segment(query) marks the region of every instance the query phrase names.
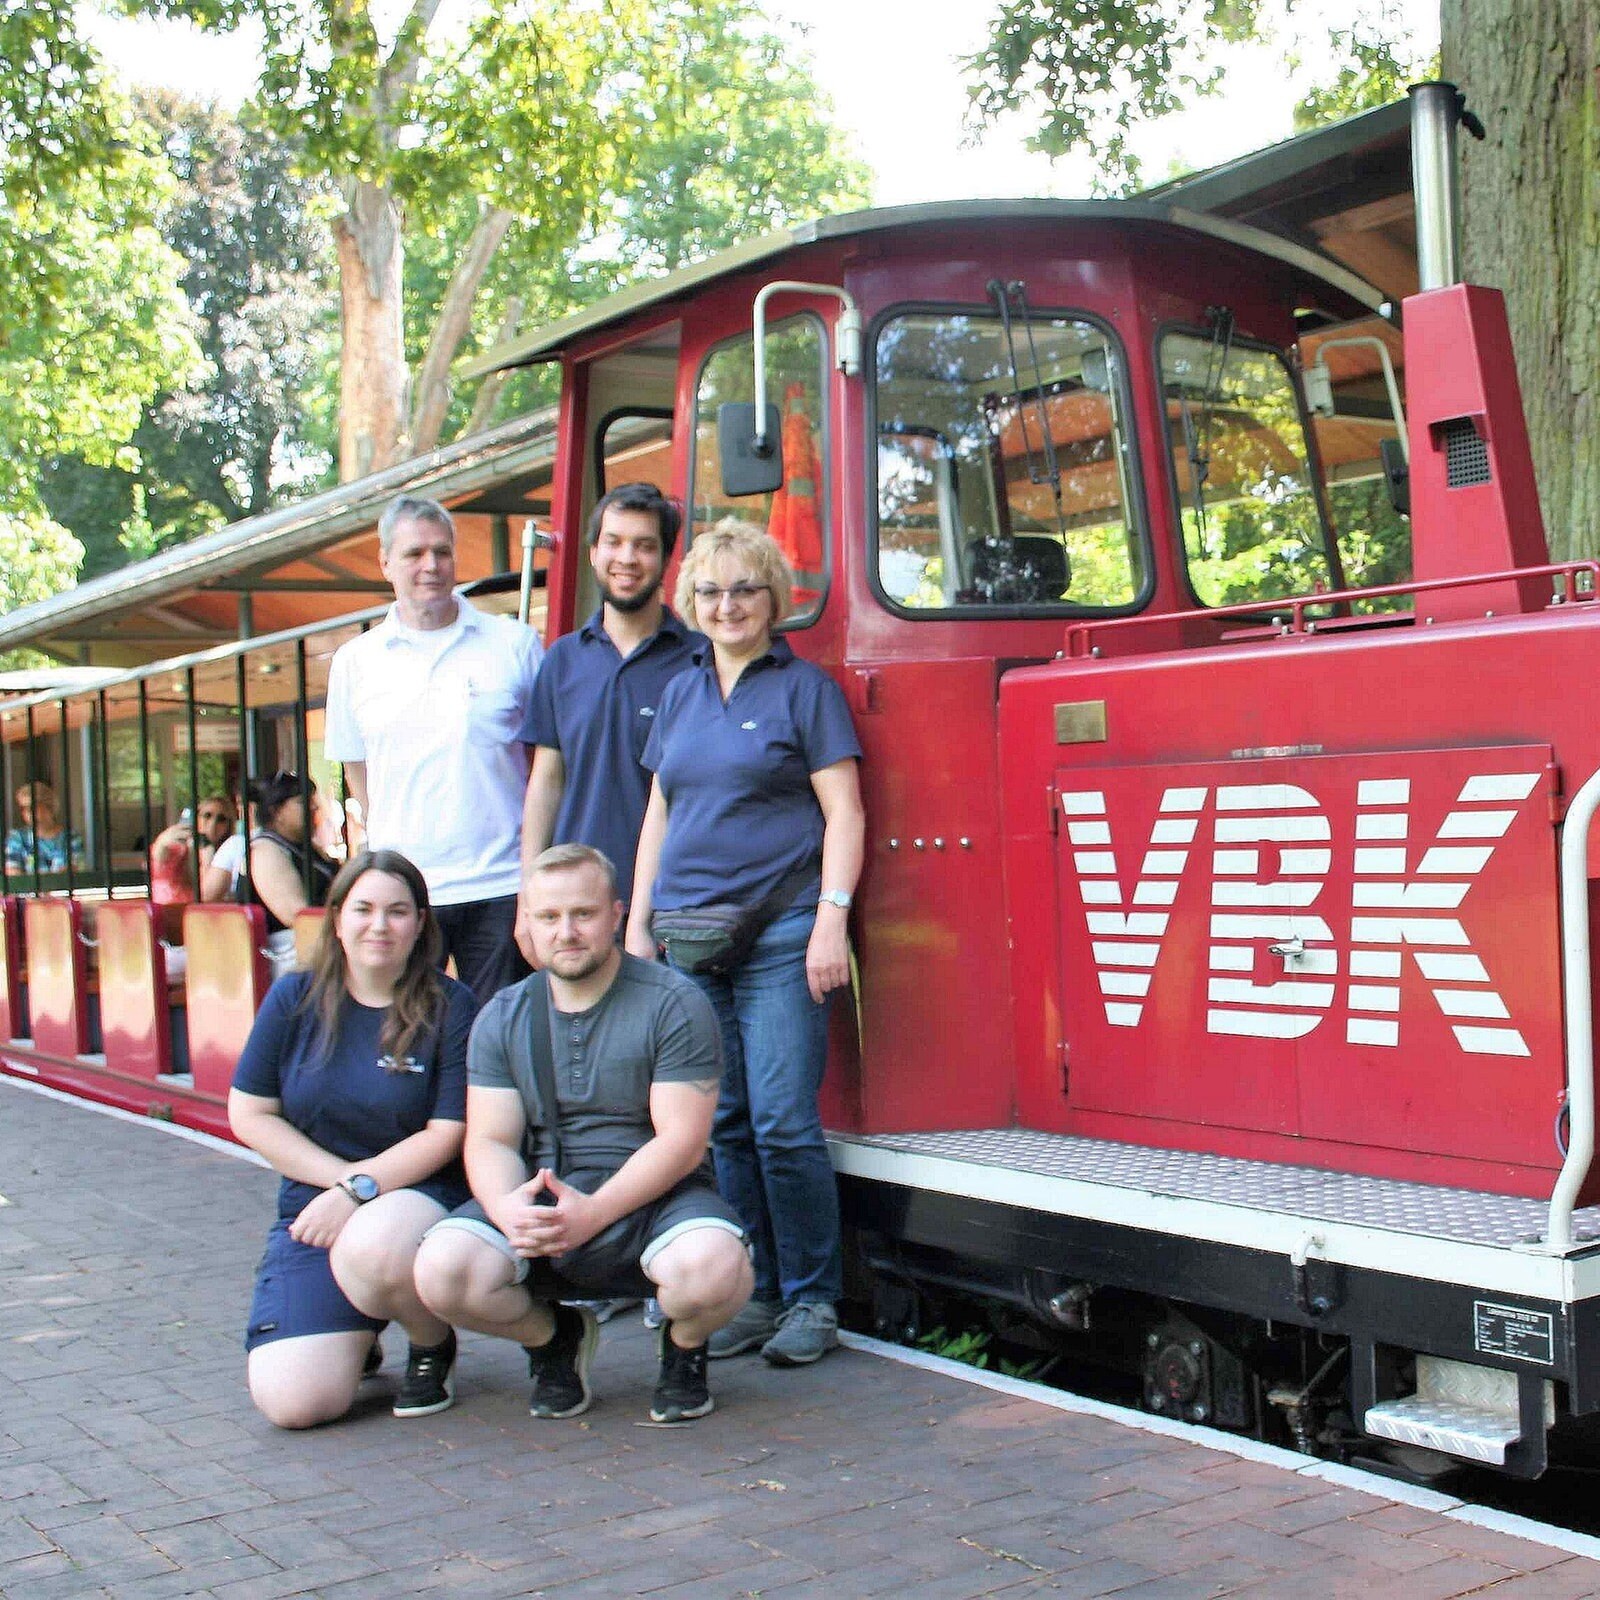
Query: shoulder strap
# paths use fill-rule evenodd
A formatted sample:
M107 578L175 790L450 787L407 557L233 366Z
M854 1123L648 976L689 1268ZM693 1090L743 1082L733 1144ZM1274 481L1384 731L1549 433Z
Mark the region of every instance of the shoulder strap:
M556 1091L554 1063L551 1039L551 1005L548 977L542 972L535 975L530 1052L542 1123L551 1147L553 1168L559 1176L563 1167L560 1128L560 1117Z

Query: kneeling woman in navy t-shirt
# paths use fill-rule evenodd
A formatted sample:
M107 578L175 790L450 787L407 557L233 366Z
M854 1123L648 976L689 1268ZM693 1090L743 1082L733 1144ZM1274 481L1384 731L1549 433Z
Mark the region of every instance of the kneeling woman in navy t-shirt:
M421 873L398 851L360 853L334 880L310 970L284 975L270 989L237 1067L228 1108L233 1132L281 1173L277 1217L258 1271L246 1333L251 1398L267 1419L286 1429L311 1426L342 1416L379 1356L375 1340L388 1320L400 1321L411 1341L407 1373L393 1410L400 1416L428 1415L451 1405L454 1332L422 1306L412 1284L412 1260L426 1230L469 1196L460 1159L464 1132L467 1040L476 1007L471 990L437 972L440 938Z

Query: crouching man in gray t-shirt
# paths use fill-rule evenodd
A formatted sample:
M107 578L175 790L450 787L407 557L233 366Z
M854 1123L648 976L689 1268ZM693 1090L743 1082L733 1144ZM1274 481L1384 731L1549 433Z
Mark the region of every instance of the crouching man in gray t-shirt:
M416 1287L429 1309L456 1326L515 1340L528 1348L534 1417L572 1418L591 1405L589 1373L599 1331L593 1312L564 1301L655 1294L665 1315L651 1420L671 1423L705 1415L714 1407L706 1381L706 1341L744 1306L753 1280L741 1224L713 1187L706 1153L722 1072L718 1025L699 988L669 969L622 954L615 941L623 912L610 860L589 846L570 844L547 850L533 861L523 881L527 921L540 972L495 996L479 1015L469 1043L465 1161L474 1199L433 1227L416 1258Z

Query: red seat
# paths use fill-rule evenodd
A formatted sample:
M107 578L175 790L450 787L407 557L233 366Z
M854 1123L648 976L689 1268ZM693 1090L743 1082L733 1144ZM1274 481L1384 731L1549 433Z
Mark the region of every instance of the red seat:
M265 914L260 906L221 904L186 906L183 927L188 963L187 978L189 1055L195 1090L225 1099L237 1063L270 980L270 967L265 954Z
M171 1017L165 954L158 939L161 909L144 900L103 903L98 910L99 975L102 1036L107 1065L114 1070L152 1079L173 1070Z
M297 912L293 923L296 961L298 966L306 969L310 966L325 914L324 908L307 906Z
M26 900L23 918L29 961L28 1001L33 1045L42 1052L63 1057L83 1056L89 1049L88 1008L89 980L87 946L82 938L82 908L77 902L62 898L39 898Z
M22 990L25 979L25 969L21 903L19 897L7 895L0 899L0 1039L11 1039L24 1036L28 1024L22 1001Z

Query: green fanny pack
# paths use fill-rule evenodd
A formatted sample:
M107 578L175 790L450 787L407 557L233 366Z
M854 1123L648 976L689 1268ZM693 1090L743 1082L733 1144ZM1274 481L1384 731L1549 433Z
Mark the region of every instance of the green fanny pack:
M770 892L753 904L723 903L653 912L650 932L675 968L689 974L726 975L742 965L762 931L781 911L786 910L806 882L820 873L820 860L813 858L787 871Z

